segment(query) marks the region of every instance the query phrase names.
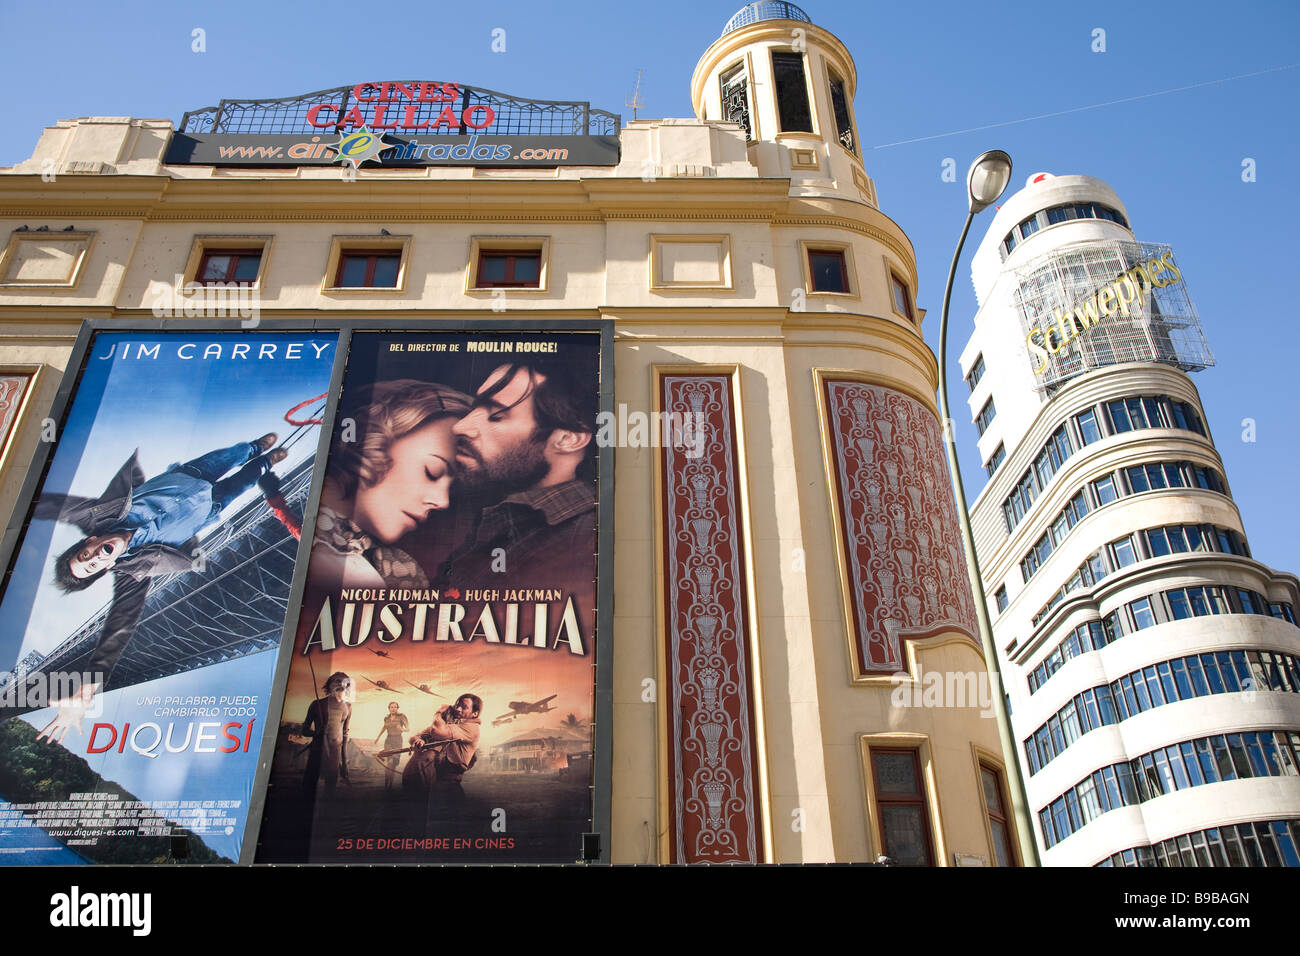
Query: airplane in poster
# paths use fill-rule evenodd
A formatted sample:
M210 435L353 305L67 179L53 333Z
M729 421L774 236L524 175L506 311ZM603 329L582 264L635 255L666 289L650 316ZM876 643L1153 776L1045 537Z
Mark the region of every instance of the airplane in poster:
M416 684L407 679L405 682L424 693L434 696L441 697L445 696L431 689L430 685L426 683Z
M510 709L508 713L499 716L492 721L494 726L509 722L521 716L529 714L539 714L548 712L554 709L550 704L558 695L554 694L535 702L513 701L509 704Z

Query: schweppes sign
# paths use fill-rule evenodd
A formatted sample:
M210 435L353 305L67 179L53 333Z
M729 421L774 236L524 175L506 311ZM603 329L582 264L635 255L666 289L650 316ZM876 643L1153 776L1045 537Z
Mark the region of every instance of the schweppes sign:
M1174 263L1171 251L1135 266L1069 309L1057 309L1050 324L1030 329L1025 343L1037 363L1032 370L1036 376L1046 370L1052 356L1067 348L1070 343L1104 320L1113 319L1116 315L1129 316L1133 307L1141 308L1151 288L1164 288L1181 281L1181 274Z

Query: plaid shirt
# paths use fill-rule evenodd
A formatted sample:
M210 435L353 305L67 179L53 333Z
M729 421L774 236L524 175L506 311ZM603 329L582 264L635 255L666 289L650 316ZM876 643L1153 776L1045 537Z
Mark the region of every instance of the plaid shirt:
M594 579L594 560L588 573L582 562L596 553L596 502L592 483L575 479L561 484L515 493L484 509L465 542L452 553L441 567L438 582L442 586L479 588L500 587L508 582L537 586L588 586L587 573ZM505 551L505 573L493 571L493 551L499 548ZM571 581L575 568L582 569L583 581Z

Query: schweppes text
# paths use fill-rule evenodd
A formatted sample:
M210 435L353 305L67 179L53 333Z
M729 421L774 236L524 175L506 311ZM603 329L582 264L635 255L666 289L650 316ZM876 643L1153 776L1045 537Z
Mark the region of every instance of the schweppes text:
M1038 375L1046 369L1051 355L1061 352L1071 342L1105 319L1114 317L1117 313L1127 317L1131 314L1130 306L1142 307L1144 297L1150 287L1163 288L1179 281L1182 277L1174 263L1172 253L1167 252L1163 256L1135 266L1070 309L1054 311L1053 323L1030 330L1025 342L1036 363L1032 371Z

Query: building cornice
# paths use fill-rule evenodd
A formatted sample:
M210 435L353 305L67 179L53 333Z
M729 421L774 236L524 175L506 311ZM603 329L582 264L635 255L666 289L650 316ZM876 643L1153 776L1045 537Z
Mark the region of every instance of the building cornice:
M148 222L327 222L597 224L614 221L748 222L795 229L826 228L847 230L881 244L898 258L915 285L917 279L915 253L907 236L893 220L871 207L841 199L790 197L788 178L662 178L650 182L623 178L546 181L363 179L352 183L335 180L181 180L160 176L61 177L47 184L36 175L0 176L0 217L33 220L42 225L98 219L130 219Z
M685 211L722 218L768 218L786 209L790 180L729 177L656 179L508 180L358 178L354 183L342 180L224 179L175 179L164 176L62 176L47 184L35 175L0 176L0 216L91 217L198 220L231 218L270 221L281 219L445 221L484 218L553 220L576 216L595 222L612 215L647 210L651 219Z
M790 347L850 349L888 356L906 362L932 393L937 387L937 360L920 335L891 318L854 313L824 312L792 312L786 307L759 306L709 307L702 321L700 306L621 307L617 306L579 307L562 305L511 311L509 318L606 318L616 322L616 337L624 339L745 341L783 343ZM74 339L82 319L117 320L155 320L152 310L104 306L0 305L0 341L59 342ZM427 319L478 319L508 317L488 309L406 307L383 310L383 320L397 323ZM262 307L261 317L280 321L334 319L351 308L314 309ZM739 326L754 327L759 334L739 337L729 331ZM925 402L933 404L933 394Z

